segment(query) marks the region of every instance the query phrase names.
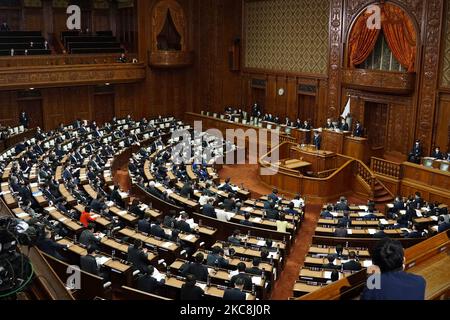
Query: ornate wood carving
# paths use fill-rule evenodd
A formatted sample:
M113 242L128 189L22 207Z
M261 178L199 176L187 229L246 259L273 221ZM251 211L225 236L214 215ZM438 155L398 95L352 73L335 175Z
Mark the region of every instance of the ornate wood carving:
M34 87L55 87L70 86L111 83L115 82L120 83L137 82L146 78L145 69L143 64L116 64L105 65L83 65L61 66L23 68L11 68L5 69L0 72L0 89L16 89Z
M152 67L169 68L176 68L185 66L192 65L194 60L194 56L193 52L168 51L158 51L150 53L150 62L149 62Z
M339 83L340 75L341 55L342 49L341 43L342 35L343 4L342 0L331 0L330 17L330 47L329 70L329 93L328 98L329 108L327 113L327 117L336 117L340 111L340 87Z
M194 60L193 58L193 54L188 48L188 42L187 21L182 7L176 0L162 0L157 3L153 9L152 13L151 44L151 51L149 55L149 62L150 66L160 68L177 68L192 65ZM168 51L158 50L158 36L162 30L166 21L168 12L171 16L176 29L180 36L181 51Z
M342 73L342 82L346 87L371 91L374 92L388 93L407 94L413 92L415 88L415 73L395 72L387 72L362 69L345 69Z
M425 153L429 153L432 144L433 122L434 118L439 74L439 64L442 11L443 11L443 0L429 0L427 2L424 51L423 57L423 65L421 79L420 95L418 104L419 108L417 122L416 138L421 139L425 149Z

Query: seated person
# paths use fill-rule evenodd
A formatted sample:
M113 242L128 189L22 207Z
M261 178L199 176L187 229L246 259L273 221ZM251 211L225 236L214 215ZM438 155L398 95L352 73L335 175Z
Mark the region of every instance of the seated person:
M134 269L132 270L137 270L141 271L145 270L149 263L148 258L147 250L146 248L142 249L143 244L141 240L135 238L134 243L134 244L129 246L128 249L127 261L133 264L132 268Z
M239 273L231 277L230 284L233 285L235 284L238 279L242 279L244 282L244 289L247 290L251 290L252 288L252 280L250 276L245 273L246 271L246 267L245 263L241 262L237 265L237 269Z
M162 239L167 239L168 237L165 232L163 228L161 227L161 223L162 223L160 219L157 219L153 225L151 227L150 234L151 234L156 237L158 237Z
M338 223L337 228L335 230L334 235L335 237L339 237L343 238L347 237L348 233L347 229L346 224L344 224Z
M327 281L326 284L330 284L335 282L339 280L339 274L338 270L333 270L331 273L330 280Z
M251 226L249 227L253 226L253 224L250 220L251 215L249 214L251 213L246 212L244 215L244 220L242 220L241 219L240 224L247 226Z
M444 160L444 154L440 151L440 147L438 146L437 145L431 155L431 157L436 159L439 160Z
M342 118L338 128L339 128L339 130L347 132L348 130L349 132L349 126L344 118Z
M361 300L425 300L425 295L426 283L424 278L420 276L404 272L404 267L405 259L402 244L398 241L387 238L379 241L372 252L372 259L374 266L368 269L369 273L373 272L380 276L377 287L369 278L368 284L372 284L372 286L366 286L361 296Z
M355 128L353 132L353 136L356 137L363 137L363 131L364 131L360 122L358 121L357 120Z
M440 233L445 231L449 229L450 229L450 223L445 221L445 217L442 215L438 217L438 226L437 230L439 234Z
M204 260L204 256L202 253L198 253L195 257L195 262L189 263L187 263L181 267L181 274L184 276L193 275L197 279L200 281L206 282L208 277L208 271L207 267L202 264Z
M340 197L340 199L337 203L334 208L337 211L349 211L350 209L348 205L347 199L344 197Z
M232 235L228 237L227 241L231 244L235 244L238 245L241 243L240 230L236 230L238 229L234 230Z
M203 215L216 219L217 217L214 206L214 198L208 198L207 202L208 203L203 206L202 213Z
M291 199L291 203L295 204L293 205L295 206L293 207L298 209L304 207L305 203L304 199L302 199L300 194L296 194L296 195L292 201Z
M343 264L343 270L350 271L358 271L362 269L362 267L360 263L356 261L356 254L354 251L350 251L349 254L349 261Z
M295 205L292 201L291 203L288 204L288 208L284 210L284 213L287 214L294 215L292 216L298 215L298 212L294 209Z
M88 246L87 249L87 255L83 256L80 257L80 266L81 270L86 272L100 277L107 281L108 277L108 273L104 272L102 272L100 267L98 265L96 258L94 254L96 250L92 246Z
M79 242L85 246L86 247L90 247L94 249L95 250L99 250L99 247L100 241L96 236L96 234L94 234L95 229L95 225L93 223L89 223L88 227L82 232L79 238Z
M194 275L190 274L186 277L186 279L185 283L182 286L180 290L180 300L185 301L195 301L202 300L204 295L204 291L200 287L196 286L196 279Z
M340 267L334 264L335 258L335 256L333 255L328 255L327 258L328 263L325 264L321 267L324 269L340 269Z
M276 221L277 231L278 232L287 232L288 223L285 219L285 214L283 213L279 215L279 220Z
M233 301L246 300L246 294L247 293L243 292L245 286L245 282L244 279L240 278L234 282L234 288L230 288L226 289L224 293L223 300L229 300Z
M223 268L227 268L229 266L229 262L224 257L224 250L218 246L214 246L211 253L207 255L207 265L213 267Z
M326 219L332 219L335 217L330 213L334 210L333 209L331 205L328 205L327 208L320 213L320 217Z
M255 257L252 262L252 266L251 268L247 268L246 271L247 273L252 274L257 276L261 276L263 273L259 266L261 261L260 260L259 258Z
M137 282L137 289L148 293L153 293L160 287L161 287L165 282L164 278L159 281L153 277L154 272L155 274L155 268L151 265L144 268L143 269L138 277Z

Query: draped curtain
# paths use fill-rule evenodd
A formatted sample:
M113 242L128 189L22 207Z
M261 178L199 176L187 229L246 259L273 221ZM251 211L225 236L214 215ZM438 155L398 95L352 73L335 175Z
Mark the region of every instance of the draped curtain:
M406 68L410 72L414 72L416 55L416 32L413 23L407 14L399 7L387 3L382 6L381 11L381 24L387 43L393 54L400 64ZM365 12L357 18L350 35L348 48L349 54L349 62L350 68L354 68L364 62L374 50L380 31L376 29L369 29L367 26L367 20L372 15Z
M416 55L416 34L414 26L407 14L400 8L392 5L385 5L383 8L384 19L382 19L382 27L387 43L393 54L400 64L406 68L410 72L414 71Z
M157 50L157 42L156 38L162 31L164 27L167 18L167 14L170 13L171 17L176 29L179 34L181 38L181 46L183 51L186 50L185 45L185 39L186 34L185 21L184 13L182 7L175 1L160 1L156 6L154 10L153 17L153 33L155 37L153 47L154 45L154 50Z
M353 68L358 65L364 62L372 52L374 50L380 31L379 29L369 29L367 26L367 21L370 16L371 15L366 13L366 12L359 16L352 30L349 41L349 51L350 67Z

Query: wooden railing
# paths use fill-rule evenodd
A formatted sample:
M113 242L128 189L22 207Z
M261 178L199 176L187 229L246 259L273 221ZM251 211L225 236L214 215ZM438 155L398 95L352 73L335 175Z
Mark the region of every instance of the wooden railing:
M374 195L375 183L376 179L371 170L362 162L358 160L355 160L355 174L356 176L361 178L366 186L367 187L366 189L370 190L370 196L373 200Z
M371 160L371 169L374 173L386 176L397 179L400 179L401 175L401 164L382 159L374 157L372 157Z

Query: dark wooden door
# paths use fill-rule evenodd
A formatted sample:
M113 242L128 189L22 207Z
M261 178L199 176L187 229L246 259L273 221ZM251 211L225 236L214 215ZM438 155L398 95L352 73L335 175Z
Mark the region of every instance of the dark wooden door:
M298 96L298 117L302 122L306 120L308 120L314 127L315 125L316 109L316 97L312 95L308 95L300 94Z
M252 88L252 99L251 104L253 107L254 103L256 103L260 106L263 114L263 116L265 112L266 90L261 88Z
M43 123L43 116L42 99L38 98L40 99L28 99L18 100L19 113L20 112L25 112L28 116L30 120L29 124L29 128L33 128L37 127L44 128Z
M365 102L365 117L364 121L365 133L369 141L369 145L374 149L384 149L386 142L387 127L388 113L388 108L387 104L372 102Z
M94 94L94 101L93 120L95 120L100 127L106 122L111 121L114 116L114 112L115 108L114 105L115 101L114 97L114 93L104 93L100 94Z

